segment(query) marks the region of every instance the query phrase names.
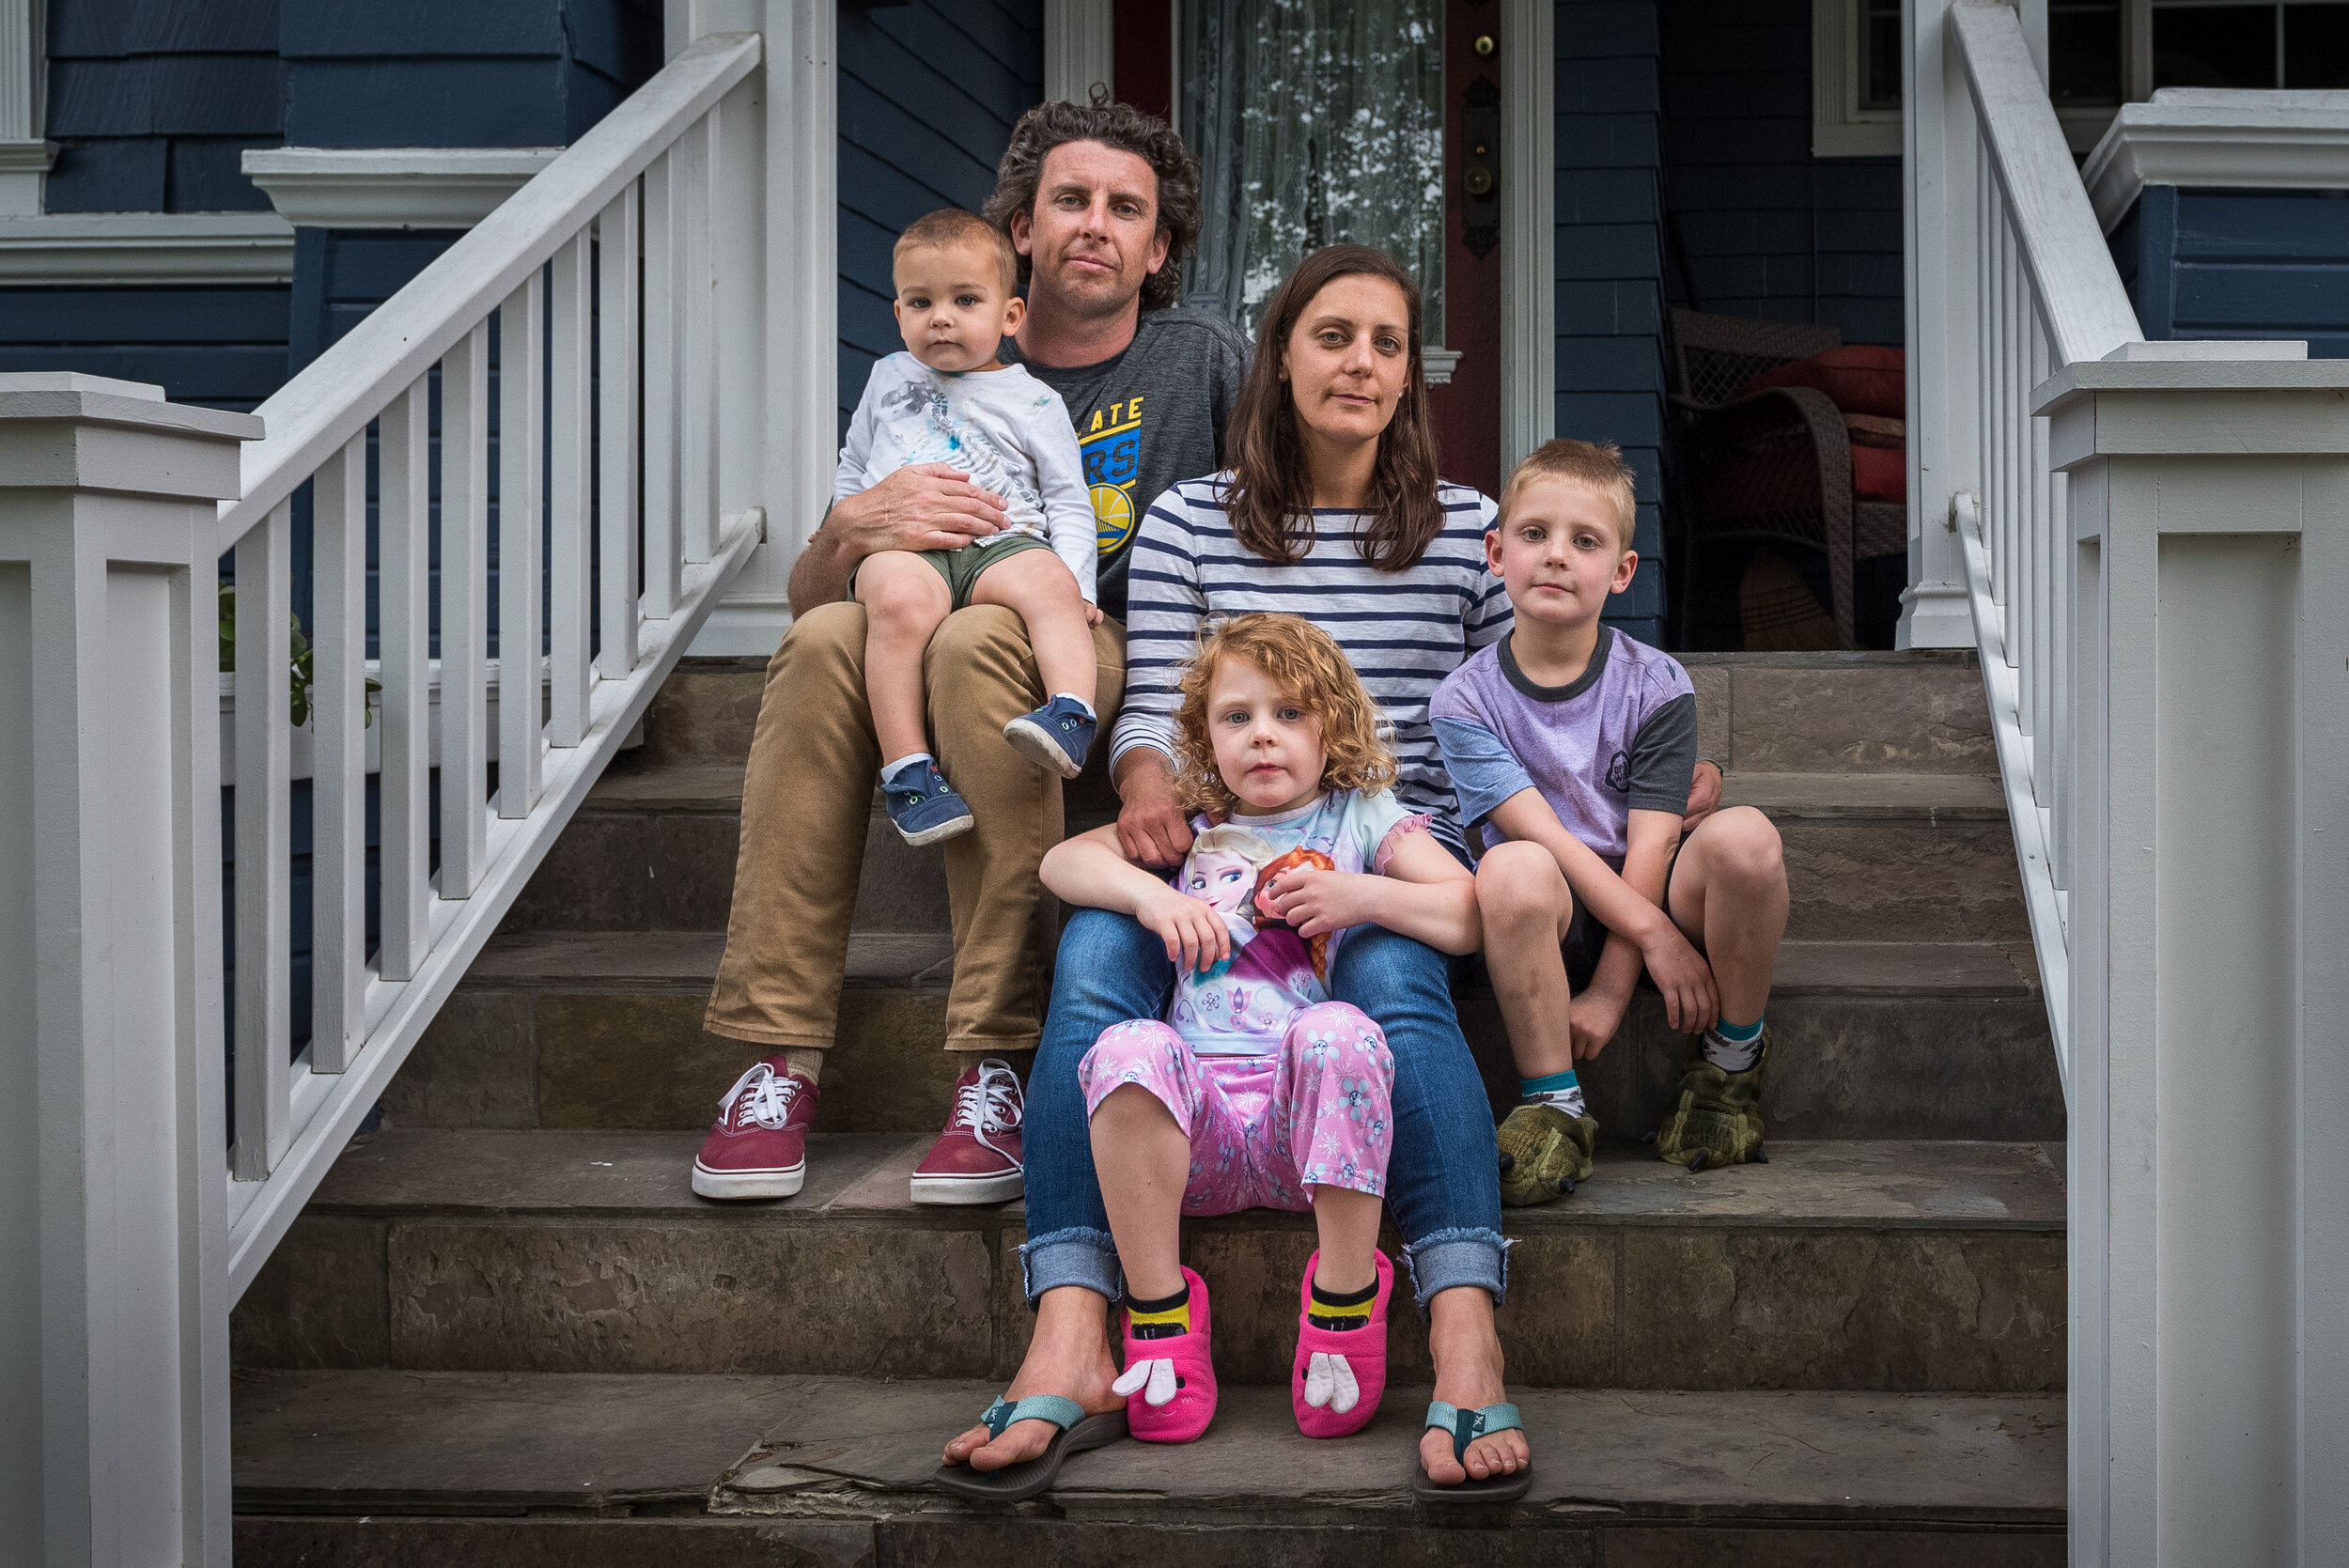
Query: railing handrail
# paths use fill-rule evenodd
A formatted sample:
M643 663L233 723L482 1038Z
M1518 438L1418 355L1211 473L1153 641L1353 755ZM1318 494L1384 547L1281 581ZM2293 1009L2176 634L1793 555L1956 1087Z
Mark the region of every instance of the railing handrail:
M241 460L241 498L220 505L218 546L225 552L338 451L530 276L760 62L759 34L712 34L695 41L513 195L256 410L269 426L267 439L247 444Z
M2000 0L1959 0L1949 8L1949 31L1958 47L1992 170L2007 201L2021 256L2038 294L2041 318L2055 365L2098 360L2142 334L2044 83L2032 63L2017 12Z

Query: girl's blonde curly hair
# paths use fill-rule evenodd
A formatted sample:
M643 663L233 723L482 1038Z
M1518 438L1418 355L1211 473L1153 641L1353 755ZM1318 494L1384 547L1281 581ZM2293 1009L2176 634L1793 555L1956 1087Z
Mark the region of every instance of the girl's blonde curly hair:
M1210 731L1207 693L1218 666L1226 658L1243 659L1266 674L1321 721L1325 761L1320 788L1376 793L1391 786L1395 777L1394 758L1378 735L1378 712L1337 642L1319 627L1292 614L1255 613L1208 622L1180 683L1181 701L1176 716L1177 784L1186 806L1222 819L1238 802L1218 770Z

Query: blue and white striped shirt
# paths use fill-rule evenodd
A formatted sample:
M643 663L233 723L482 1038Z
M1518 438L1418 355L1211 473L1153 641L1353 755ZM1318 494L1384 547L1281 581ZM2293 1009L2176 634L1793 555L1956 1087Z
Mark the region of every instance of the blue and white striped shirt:
M1502 583L1486 566L1483 539L1495 520L1495 503L1471 489L1447 483L1439 487L1446 524L1413 568L1383 572L1361 559L1360 543L1369 519L1354 512L1315 510L1314 545L1304 557L1287 566L1252 554L1237 542L1221 497L1228 474L1178 483L1149 507L1133 550L1128 588L1127 688L1112 737L1112 767L1137 745L1173 754L1180 676L1207 616L1278 611L1304 616L1332 633L1393 729L1398 800L1412 811L1436 814L1443 838L1460 839L1455 796L1428 717L1428 703L1438 685L1477 649L1507 631L1514 615Z

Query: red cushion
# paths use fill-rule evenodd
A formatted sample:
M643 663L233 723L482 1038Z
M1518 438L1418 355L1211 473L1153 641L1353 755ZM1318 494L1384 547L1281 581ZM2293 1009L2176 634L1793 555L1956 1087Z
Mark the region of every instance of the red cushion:
M1857 501L1906 504L1906 465L1905 449L1853 444L1851 448L1854 491Z
M1841 411L1899 419L1906 415L1905 356L1901 348L1873 346L1848 346L1821 352L1755 377L1740 390L1740 395L1773 387L1810 387L1826 395Z

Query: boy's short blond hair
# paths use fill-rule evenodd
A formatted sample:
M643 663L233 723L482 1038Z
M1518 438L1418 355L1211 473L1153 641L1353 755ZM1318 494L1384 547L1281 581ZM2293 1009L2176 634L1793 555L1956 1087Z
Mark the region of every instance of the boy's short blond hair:
M1541 480L1559 480L1581 485L1612 502L1618 519L1618 551L1630 550L1636 520L1636 476L1616 444L1559 438L1549 441L1519 462L1509 474L1499 501L1499 520L1504 524L1518 495L1527 485Z
M910 225L899 237L893 250L893 267L910 249L944 249L969 245L990 249L997 262L1006 298L1018 292L1018 257L1006 234L979 215L960 209L945 209L926 214Z

